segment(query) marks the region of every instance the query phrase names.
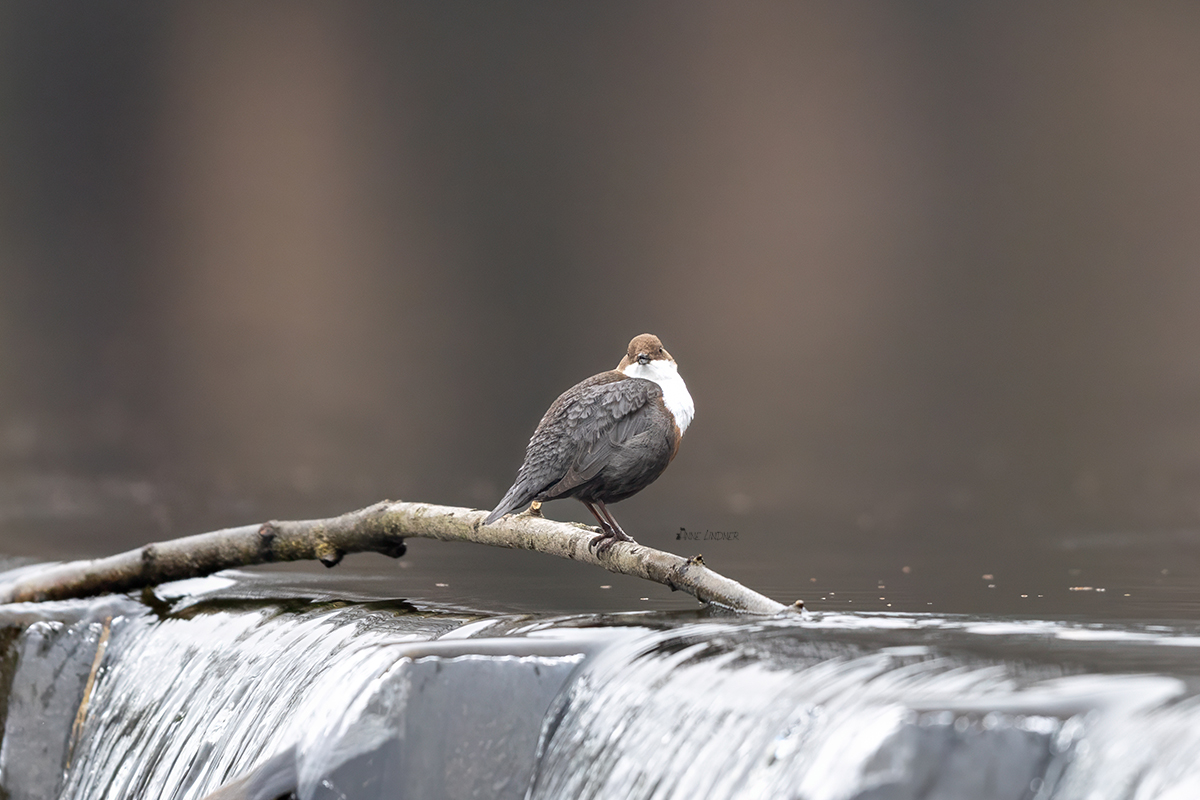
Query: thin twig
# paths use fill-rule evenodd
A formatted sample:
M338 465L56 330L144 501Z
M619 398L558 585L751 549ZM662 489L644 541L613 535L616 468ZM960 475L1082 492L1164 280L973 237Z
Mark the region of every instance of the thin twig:
M225 569L270 562L317 559L332 567L348 552L378 552L397 558L405 553L405 538L428 538L530 550L600 566L612 572L648 579L691 594L701 601L751 613L772 614L803 607L800 602L787 607L708 569L699 557L687 559L637 544L619 542L600 555L588 546L597 531L593 528L548 520L535 513L506 517L489 526L482 526L486 511L419 503L385 501L335 518L301 521L277 521L222 530L149 545L106 558L60 564L0 584L0 603L33 602L129 591L174 580L207 575Z

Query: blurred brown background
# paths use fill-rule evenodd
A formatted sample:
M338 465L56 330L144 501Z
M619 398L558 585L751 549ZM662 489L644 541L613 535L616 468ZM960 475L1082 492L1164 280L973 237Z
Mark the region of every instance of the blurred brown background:
M834 584L883 609L875 584L903 580L907 608L1023 610L1021 592L1076 603L1069 586L1107 583L1106 614L1191 614L1200 524L1200 6L1188 3L545 2L160 4L23 2L0 5L0 550L13 556L72 557L259 519L333 514L385 497L491 507L511 480L530 431L557 392L616 363L631 335L657 332L678 360L697 404L697 419L665 478L616 510L625 527L646 544L692 551L777 594L815 599ZM739 531L735 543L673 543L678 528ZM560 566L487 553L534 583ZM550 516L586 519L578 504L558 503ZM1156 592L1157 609L1127 605Z

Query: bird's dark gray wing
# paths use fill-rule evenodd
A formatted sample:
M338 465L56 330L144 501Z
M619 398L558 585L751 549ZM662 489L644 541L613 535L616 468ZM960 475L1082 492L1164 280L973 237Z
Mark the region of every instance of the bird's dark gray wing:
M593 479L610 460L615 451L635 436L653 427L655 422L652 417L653 405L648 402L620 419L603 431L585 447L580 448L564 476L545 491L546 498L551 499L567 494L577 487Z
M527 503L554 485L555 497L570 489L555 486L572 473L575 486L594 475L603 464L603 456L613 441L622 441L645 427L646 415L636 413L662 394L661 388L654 382L611 371L594 376L564 392L551 406L543 417L528 444L524 461L513 485L487 519L486 524Z

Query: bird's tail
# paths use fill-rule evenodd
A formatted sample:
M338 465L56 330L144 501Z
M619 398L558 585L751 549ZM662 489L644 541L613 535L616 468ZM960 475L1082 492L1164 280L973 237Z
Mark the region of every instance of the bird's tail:
M538 492L536 490L532 490L522 481L517 481L508 491L484 521L484 525L491 524L504 515L524 506L530 502Z

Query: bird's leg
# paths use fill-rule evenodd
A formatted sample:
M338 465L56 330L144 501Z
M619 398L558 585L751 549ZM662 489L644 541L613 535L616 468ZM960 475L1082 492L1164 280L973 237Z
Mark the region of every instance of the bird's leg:
M615 518L602 501L596 501L595 505L599 508L599 514L592 510L599 520L603 514L602 528L606 529L606 534L595 538L588 546L597 546L597 552L601 553L605 551L618 541L635 542L632 538L621 529Z
M609 522L597 509L593 503L586 501L581 501L598 521L601 527L602 533L593 538L589 543L589 549L599 546L598 552L602 552L616 540L618 535Z
M603 502L597 501L596 504L609 523L610 527L614 530L617 540L624 541L634 542L635 540L624 531L617 522L611 512Z

